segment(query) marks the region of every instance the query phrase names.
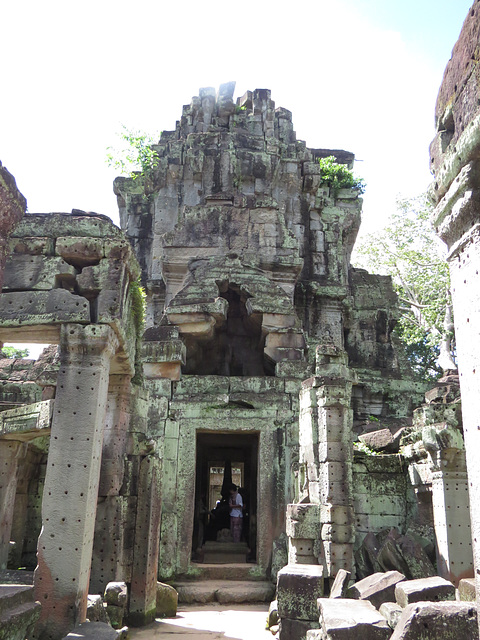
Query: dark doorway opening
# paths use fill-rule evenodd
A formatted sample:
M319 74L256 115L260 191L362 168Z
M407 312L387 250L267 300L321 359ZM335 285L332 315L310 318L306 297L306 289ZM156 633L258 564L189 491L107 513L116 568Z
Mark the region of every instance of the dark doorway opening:
M275 375L275 363L268 358L264 352L265 337L262 333L262 313L248 313L247 302L251 296L237 285L226 282L218 282L219 296L228 301L227 317L223 323L217 325L210 336L183 336L187 351L186 363L182 372L189 375L255 376Z
M194 526L192 546L192 560L199 562L211 562L219 564L234 562L256 562L257 532L257 486L258 464L258 433L197 433ZM229 534L230 526L230 518L228 504L228 489L226 485L232 481L237 485L244 503L242 540L240 545L233 543Z

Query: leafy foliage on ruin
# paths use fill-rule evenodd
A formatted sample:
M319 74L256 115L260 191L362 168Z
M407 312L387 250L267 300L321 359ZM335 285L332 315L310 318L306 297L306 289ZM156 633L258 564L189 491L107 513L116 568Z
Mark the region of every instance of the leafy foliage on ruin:
M140 176L146 176L154 170L158 165L158 155L151 146L157 144L160 134L152 134L138 130L129 129L124 125L122 125L122 130L118 135L121 141L121 146L117 148L111 147L107 147L107 162L108 166L113 168L121 174L136 179Z
M3 346L1 349L1 353L3 357L10 358L27 358L29 354L29 350L25 348L26 349L21 349L11 346Z
M132 383L140 385L142 382L142 365L140 356L142 339L145 328L146 314L146 294L145 290L141 285L140 281L131 281L129 287L129 291L131 302L131 308L135 330L136 338L135 361L135 373L132 379Z
M353 172L345 164L337 163L335 156L330 156L323 158L319 158L319 165L320 165L322 181L332 188L334 197L337 197L339 190L345 188L355 189L362 195L365 191L366 186L363 179L355 176Z
M139 281L132 281L129 286L129 289L131 297L132 313L135 325L136 333L138 337L142 337L145 328L146 306L146 292Z
M355 264L373 272L391 276L399 299L402 314L395 331L406 346L406 354L417 377L427 380L436 380L443 370L455 369L455 343L453 327L449 272L445 257L445 247L436 236L430 221L432 207L425 194L412 199L398 199L396 212L392 214L384 230L367 235L356 249Z

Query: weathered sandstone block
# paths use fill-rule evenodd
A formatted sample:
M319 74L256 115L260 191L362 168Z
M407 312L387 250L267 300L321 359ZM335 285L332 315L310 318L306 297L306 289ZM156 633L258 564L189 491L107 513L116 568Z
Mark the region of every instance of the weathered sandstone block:
M451 602L417 602L406 607L399 619L391 640L478 640L477 614L475 606L469 603Z
M281 619L286 618L301 620L316 620L318 617L317 604L317 599L322 597L324 584L323 573L323 567L318 565L312 565L302 564L300 565L287 565L278 572L277 583L277 598L279 615Z
M386 640L390 638L391 630L385 619L369 601L354 601L346 599L329 599L319 598L318 603L320 618L320 626L323 633L323 640L371 640Z
M397 602L400 606L405 607L409 604L422 601L432 601L455 600L455 587L451 582L439 577L429 577L429 578L407 581L399 583L395 588L395 597Z
M351 586L347 592L347 597L362 600L369 600L378 609L383 602L394 601L396 585L405 580L405 576L397 571L390 571L385 573L376 573L367 577Z

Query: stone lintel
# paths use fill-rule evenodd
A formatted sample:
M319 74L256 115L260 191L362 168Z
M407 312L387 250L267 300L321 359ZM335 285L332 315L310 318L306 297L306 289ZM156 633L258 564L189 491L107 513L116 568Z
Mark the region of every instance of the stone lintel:
M169 341L152 341L144 342L142 346L142 361L149 363L178 363L185 364L186 358L186 348L181 340L171 340Z
M22 441L27 441L49 433L53 411L54 404L54 400L47 400L32 404L23 406L0 413L0 438L10 439Z
M302 382L302 390L305 389L316 388L324 386L338 386L345 387L345 378L341 377L314 376Z
M76 295L64 289L54 289L49 291L23 291L3 293L0 299L0 328L11 328L35 325L56 324L68 322L90 323L90 304L84 297Z

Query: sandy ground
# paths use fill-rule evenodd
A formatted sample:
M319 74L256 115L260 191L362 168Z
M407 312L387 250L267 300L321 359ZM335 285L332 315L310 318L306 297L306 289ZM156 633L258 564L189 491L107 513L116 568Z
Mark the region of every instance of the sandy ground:
M130 634L131 640L145 640L165 638L175 636L179 639L183 637L193 640L274 640L274 636L269 631L265 630L265 626L268 604L240 605L222 605L213 603L202 605L182 605L175 618L163 619L157 619L152 625L139 629L130 628Z

